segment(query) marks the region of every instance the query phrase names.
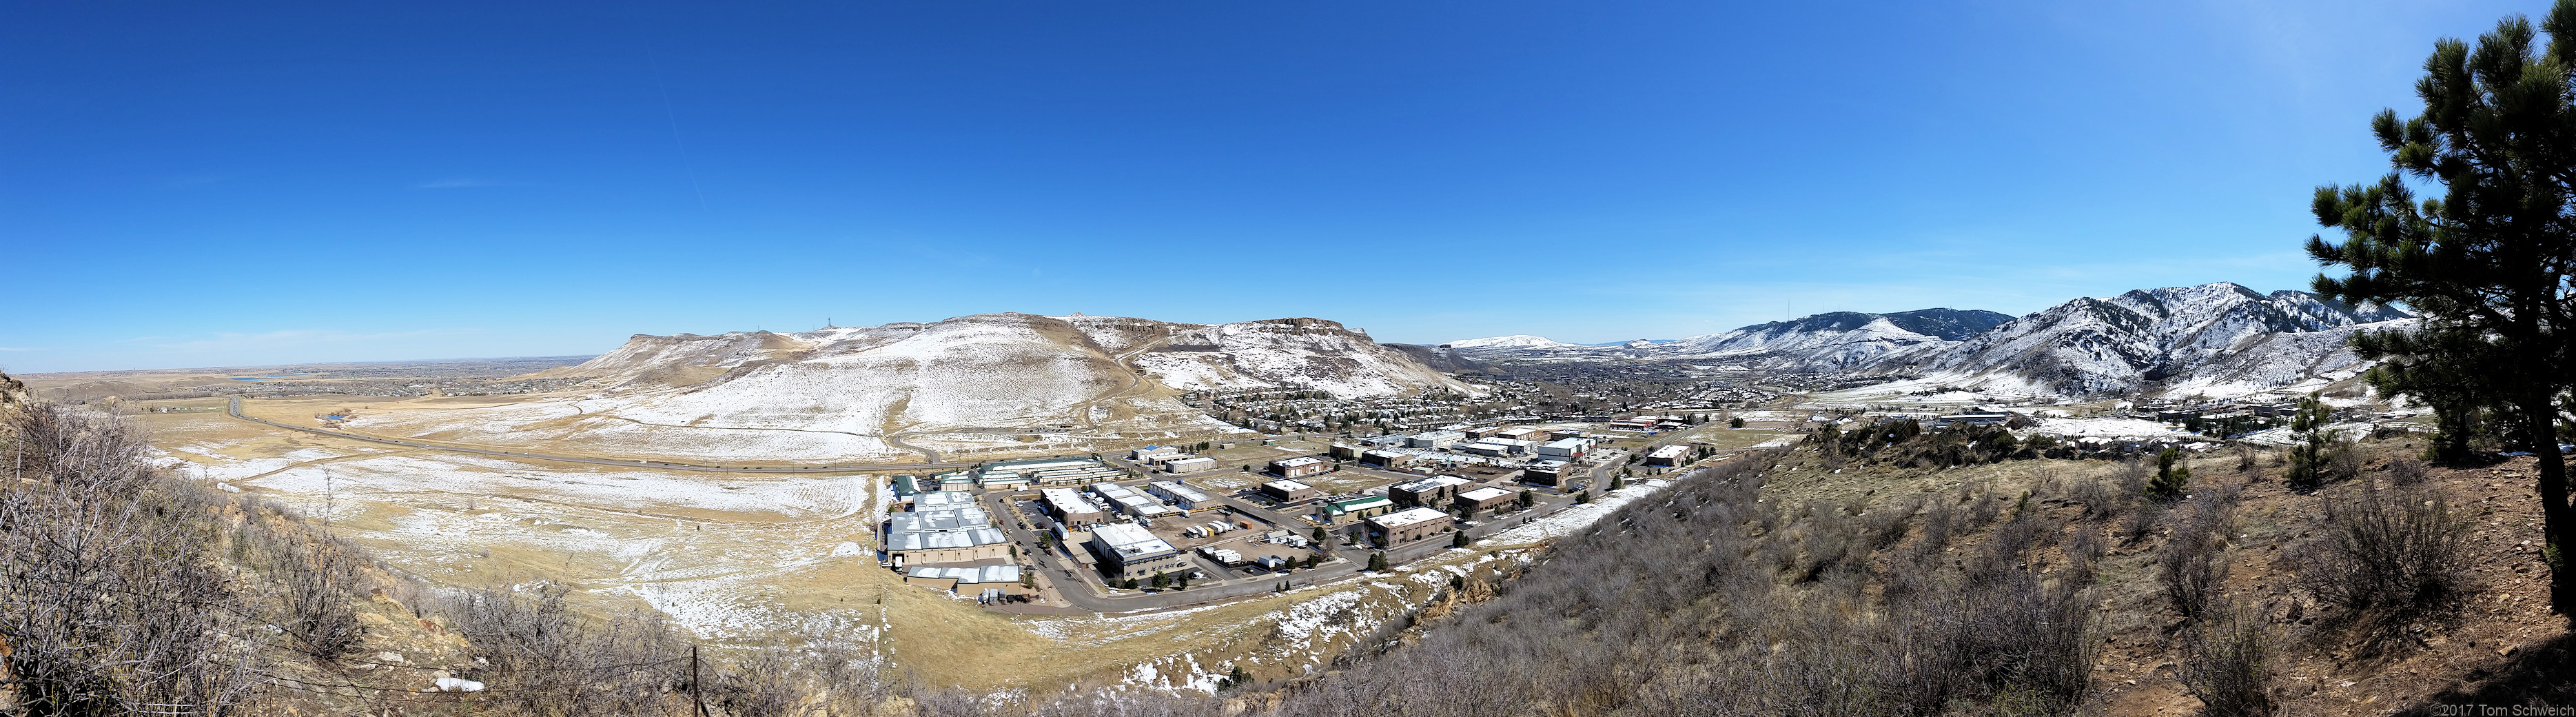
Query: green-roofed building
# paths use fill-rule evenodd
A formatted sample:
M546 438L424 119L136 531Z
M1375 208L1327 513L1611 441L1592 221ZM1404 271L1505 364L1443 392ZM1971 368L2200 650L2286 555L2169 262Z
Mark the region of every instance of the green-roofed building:
M1369 496L1361 498L1329 503L1325 507L1327 516L1336 521L1346 518L1356 520L1365 519L1389 513L1395 510L1397 506L1388 498L1380 496Z

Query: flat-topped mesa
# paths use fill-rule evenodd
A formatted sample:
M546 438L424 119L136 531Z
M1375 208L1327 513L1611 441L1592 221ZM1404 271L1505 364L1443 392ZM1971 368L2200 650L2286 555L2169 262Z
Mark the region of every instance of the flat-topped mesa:
M1309 317L1216 324L1189 324L1135 318L1001 313L790 333L755 331L709 335L635 336L614 351L550 374L596 377L580 401L477 411L481 433L515 426L567 440L679 441L629 435L680 436L709 445L698 451L733 455L765 446L854 457L900 453L885 437L1035 427L1060 432L1203 434L1236 430L1181 402L1180 394L1195 390L1312 390L1343 398L1420 395L1431 391L1476 392L1403 351L1382 346L1336 322Z

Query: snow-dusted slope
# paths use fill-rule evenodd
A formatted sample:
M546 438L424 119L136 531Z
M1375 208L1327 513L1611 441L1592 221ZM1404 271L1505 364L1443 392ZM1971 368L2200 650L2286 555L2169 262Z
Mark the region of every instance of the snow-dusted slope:
M1164 385L1181 390L1217 389L1222 390L1299 388L1326 391L1340 397L1400 395L1435 388L1471 393L1471 389L1397 350L1379 345L1365 335L1323 319L1295 318L1211 325L1169 324L1169 339L1135 356L1133 364Z
M1119 317L1052 317L1007 313L868 327L838 327L803 333L641 336L589 362L549 373L601 377L588 397L463 411L428 411L363 415L352 427L464 442L583 447L608 452L723 459L845 460L886 457L903 452L886 439L902 434L931 435L930 441L973 441L950 434L1009 434L1030 426L1076 434L1203 432L1228 428L1178 402L1179 389L1300 388L1350 397L1415 393L1432 389L1467 391L1466 386L1330 320L1286 319L1214 325L1179 324Z
M1984 386L2075 395L2117 393L2176 384L2287 385L2310 373L2349 365L2333 359L2352 327L2408 318L2404 312L2382 307L2350 307L2292 290L2264 295L2230 282L2132 291L2107 299L2081 298L2017 319L1939 351L1896 356L1873 367L1876 371L1913 373L1963 386ZM2323 331L2332 335L2294 337Z
M1517 360L1534 361L1633 358L1640 356L1641 347L1653 344L1641 340L1609 345L1588 345L1565 343L1534 335L1512 335L1451 341L1438 345L1439 349L1460 357L1477 360Z
M1985 311L1938 308L1887 314L1837 312L1745 327L1722 333L1693 336L1674 341L1635 341L1606 345L1577 345L1528 334L1452 341L1441 346L1468 358L1495 360L1680 359L1751 365L1778 370L1831 371L1864 368L1887 354L1930 346L1945 346L2011 319L2008 315Z
M1653 347L1655 357L1752 364L1767 368L1789 370L1848 370L1867 367L1892 354L1945 347L2010 320L2010 316L1990 311L1937 308L1888 314L1836 312L1746 327L1725 333L1696 336Z

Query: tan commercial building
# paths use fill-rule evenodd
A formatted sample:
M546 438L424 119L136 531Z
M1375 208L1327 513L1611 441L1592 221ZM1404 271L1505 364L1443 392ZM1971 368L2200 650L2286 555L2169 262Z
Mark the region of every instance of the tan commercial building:
M1332 464L1309 455L1270 462L1271 472L1284 478L1293 479L1330 472L1333 468Z
M1517 494L1508 490L1490 487L1485 487L1458 493L1455 499L1456 506L1471 513L1479 513L1506 507L1517 501Z
M1099 525L1092 533L1090 547L1102 559L1102 572L1112 579L1143 579L1157 573L1178 573L1188 570L1183 553L1162 538L1153 535L1143 527L1124 523Z
M1685 457L1689 451L1688 446L1678 445L1667 445L1655 449L1647 454L1644 461L1646 465L1664 467L1676 466L1686 462Z
M1264 494L1280 501L1293 503L1312 499L1320 496L1320 491L1304 483L1293 480L1278 480L1262 484L1260 491Z
M1417 457L1413 454L1389 450L1371 450L1364 453L1362 459L1363 463L1389 468L1397 468L1412 463Z
M1065 488L1045 488L1040 491L1048 510L1058 521L1074 530L1085 530L1107 520L1106 510L1073 489Z
M1580 473L1569 464L1563 461L1548 460L1535 462L1529 465L1524 469L1522 481L1526 483L1532 483L1562 488L1568 486Z
M1426 507L1417 507L1371 518L1367 522L1371 538L1381 547L1390 547L1407 543L1440 533L1451 525L1452 517L1444 511Z
M1427 506L1436 507L1449 504L1463 487L1471 484L1469 480L1456 476L1438 476L1421 480L1398 484L1390 488L1387 497L1395 503L1406 507Z

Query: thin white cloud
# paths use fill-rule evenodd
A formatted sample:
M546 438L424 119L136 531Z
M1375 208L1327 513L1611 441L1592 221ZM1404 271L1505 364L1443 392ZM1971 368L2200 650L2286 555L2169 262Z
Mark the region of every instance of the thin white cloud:
M0 347L0 352L15 352L38 351L44 349L35 347Z

